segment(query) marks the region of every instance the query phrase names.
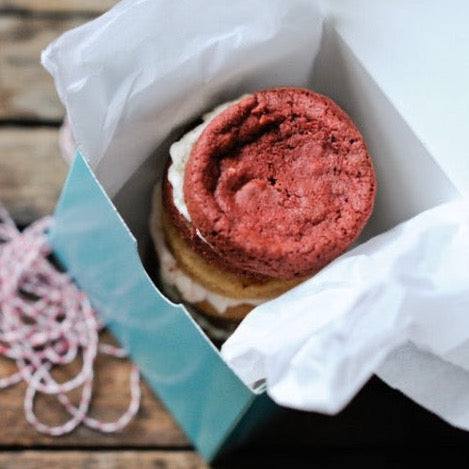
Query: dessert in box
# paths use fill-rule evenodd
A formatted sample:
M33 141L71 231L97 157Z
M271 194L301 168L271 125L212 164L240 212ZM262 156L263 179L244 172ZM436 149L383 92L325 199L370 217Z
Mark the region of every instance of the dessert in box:
M372 163L361 135L345 112L331 100L310 90L297 88L278 88L256 92L220 106L204 117L204 122L186 134L170 148L170 158L163 182L163 191L159 183L155 191L151 226L160 261L161 280L168 287L176 287L184 301L194 304L205 314L230 321L239 321L255 306L279 295L315 273L345 251L359 236L372 211L376 186Z
M79 149L61 197L50 236L56 255L85 290L103 319L142 370L142 374L203 456L210 461L252 437L262 435L261 444L272 442L279 433L283 449L301 445L306 448L390 445L396 449L411 442L428 442L459 438L461 434L375 380L337 417L288 410L275 404L261 387L248 387L234 374L183 305L173 303L160 293L141 264L152 249L148 226L155 181L163 181L170 145L181 137L187 124L218 104L261 90L284 86L307 88L331 97L348 113L366 140L376 174L378 191L373 213L358 242L374 236L419 213L459 194L459 190L406 121L406 115L382 88L385 78L368 72L373 59L361 60L369 49L352 40L362 37L363 29L347 21L327 26L322 35L322 17L314 2L271 0L267 16L265 2L252 0L229 3L229 7L200 12L204 5L197 0L187 3L152 0L132 1L124 0L104 16L63 36L46 50L42 60L54 76L59 94L66 105ZM236 269L251 270L245 244L240 251L222 242ZM262 276L275 264L275 254L262 268ZM206 230L205 219L212 214L196 209L204 218L196 221ZM281 178L273 176L274 184L262 183L268 194ZM167 231L177 227L178 220L168 216ZM341 24L350 27L351 35L337 33ZM351 4L349 14L364 11ZM387 12L384 25L388 25L392 12ZM189 243L197 239L189 229ZM402 28L402 18L392 18ZM414 29L412 14L407 26ZM241 252L239 260L232 253Z

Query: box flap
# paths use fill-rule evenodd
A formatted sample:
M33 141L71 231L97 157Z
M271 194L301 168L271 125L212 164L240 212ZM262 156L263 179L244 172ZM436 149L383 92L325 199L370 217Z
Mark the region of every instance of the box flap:
M147 380L203 455L210 459L255 396L234 374L222 360L219 354L182 306L172 304L159 293L147 275L138 256L135 241L83 158L78 153L64 189L55 214L55 223L50 235L54 252L70 274L87 293L92 303L111 330L141 369Z
M371 0L358 0L339 2L324 0L323 5L328 20L397 110L434 159L462 194L469 196L469 165L467 145L469 97L466 86L469 82L469 30L466 25L469 15L469 4L463 1L442 2L434 0L422 2L410 2L403 0L388 2L378 2Z

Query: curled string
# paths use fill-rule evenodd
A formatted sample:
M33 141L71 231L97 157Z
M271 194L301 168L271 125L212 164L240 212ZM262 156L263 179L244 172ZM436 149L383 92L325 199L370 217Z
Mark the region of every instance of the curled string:
M42 433L57 436L69 433L79 425L83 424L95 430L108 433L120 430L136 415L140 405L140 378L138 368L133 365L130 374L130 405L117 421L107 423L88 416L93 391L94 365L98 352L119 358L126 357L125 351L117 347L99 342L99 333L103 326L92 307L85 293L79 290L66 273L59 271L49 259L51 250L46 234L52 223L52 218L48 217L42 219L20 232L6 210L0 204L0 355L16 362L17 370L9 376L0 378L0 388L7 388L25 380L27 386L24 403L24 408L27 421ZM39 420L34 411L34 401L38 393L55 395L57 400L70 415L70 420L56 426L46 425ZM79 372L66 382L56 382L51 373L54 368L70 364L81 355L82 366ZM81 386L81 397L78 405L73 405L65 394Z

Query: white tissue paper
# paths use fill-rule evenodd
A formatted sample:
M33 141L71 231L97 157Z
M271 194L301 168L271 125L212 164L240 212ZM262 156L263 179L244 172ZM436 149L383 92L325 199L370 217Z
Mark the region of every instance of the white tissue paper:
M314 59L320 46L322 18L314 1L305 0L252 0L208 2L201 0L123 0L104 15L80 27L67 32L42 52L42 63L53 76L58 93L66 108L78 147L109 195L114 196L127 180L170 133L215 105L259 88L286 85L305 86L310 77Z
M463 200L456 200L428 210L343 255L311 279L277 299L255 308L224 346L221 355L248 386L265 379L268 393L280 404L301 409L333 413L341 410L373 373L453 424L469 430L469 208ZM207 3L203 1L123 0L102 17L63 35L44 51L41 61L53 76L60 96L66 107L78 146L106 191L112 198L171 133L216 104L254 90L282 85L310 86L313 64L321 44L321 17L313 0L244 0ZM390 185L397 184L380 171L381 180ZM342 57L325 55L332 65ZM152 158L167 158L164 150ZM366 131L373 132L372 122Z
M383 379L454 424L469 429L469 396L467 392L469 380L469 269L469 205L461 199L430 209L361 245L339 258L309 280L278 298L255 308L223 346L222 355L246 384L252 384L265 378L268 392L276 402L289 407L331 413L341 410L376 370Z

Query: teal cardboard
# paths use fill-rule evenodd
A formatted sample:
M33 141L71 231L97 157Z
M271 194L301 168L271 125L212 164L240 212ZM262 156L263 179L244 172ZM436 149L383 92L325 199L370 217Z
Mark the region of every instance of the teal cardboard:
M145 271L138 254L135 240L82 156L78 152L65 185L55 213L55 222L50 234L50 240L57 257L80 287L86 291L93 305L112 332L129 353L132 359L140 368L147 381L176 419L202 455L209 461L219 455L220 449L229 447L230 433L238 443L265 417L264 412L258 412L259 404L251 411L252 417L245 418L257 396L241 382L222 360L218 352L183 306L172 303L159 293ZM235 428L242 421L242 428ZM261 400L270 400L264 396Z

